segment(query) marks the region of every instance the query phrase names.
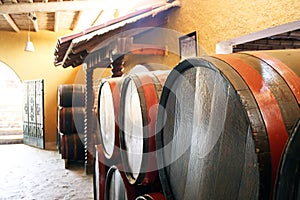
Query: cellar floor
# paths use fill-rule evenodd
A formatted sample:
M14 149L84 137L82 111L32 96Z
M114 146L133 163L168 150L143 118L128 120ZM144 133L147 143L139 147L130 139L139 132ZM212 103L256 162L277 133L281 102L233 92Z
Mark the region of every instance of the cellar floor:
M22 144L9 144L5 145L0 145L0 157L1 161L0 168L0 199L3 200L9 199L17 200L22 199L27 200L66 200L70 199L75 200L80 200L84 199L86 200L93 199L93 184L92 175L86 175L83 164L74 164L69 166L69 170L64 168L64 160L61 159L57 151L49 150L42 150Z

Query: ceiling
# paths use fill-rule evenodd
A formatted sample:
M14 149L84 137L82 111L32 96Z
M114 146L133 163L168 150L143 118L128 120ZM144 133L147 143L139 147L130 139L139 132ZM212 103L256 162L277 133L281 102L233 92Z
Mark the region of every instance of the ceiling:
M299 49L300 47L300 29L295 29L297 30L290 31L283 33L279 34L253 41L233 46L233 52L248 51L266 50L287 49Z
M144 6L145 1L141 0L134 0L124 3L120 0L112 0L108 1L100 0L28 0L0 0L0 31L18 32L23 31L28 31L29 27L33 31L37 32L43 30L57 32L61 30L71 30L76 31L83 30L92 26L94 26L123 15L131 11ZM147 5L154 5L167 1L152 0L147 1Z

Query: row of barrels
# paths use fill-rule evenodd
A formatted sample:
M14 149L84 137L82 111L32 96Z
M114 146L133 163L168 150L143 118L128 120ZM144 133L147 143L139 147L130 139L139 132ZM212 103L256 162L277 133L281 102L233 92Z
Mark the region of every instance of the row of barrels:
M300 178L298 170L300 156L297 150L300 141L299 131L300 105L300 50L285 50L279 51L247 52L224 55L218 55L187 59L181 62L171 71L159 71L131 74L123 78L115 78L103 80L98 93L98 115L101 144L96 146L94 189L96 199L226 199L297 199L299 191L298 184Z
M84 133L84 126L85 104L85 86L82 84L62 84L58 86L57 97L58 102L57 111L57 138L58 150L61 154L61 158L65 160L65 166L67 169L70 162L83 162L85 158L85 154L83 141Z
M150 136L155 130L155 125L157 109L160 95L163 85L170 71L168 70L160 70L141 73L133 73L125 77L107 79L103 79L100 84L98 96L98 114L100 138L100 144L96 145L95 160L94 187L94 193L96 199L164 199L157 171L147 172L142 175L138 169L139 167L156 166L155 157L154 153L148 160L143 161L142 157L143 149L150 152L155 151L155 135ZM144 139L149 140L150 147L142 144L141 143ZM131 142L140 143L136 145L129 145ZM142 115L148 119L141 120ZM125 141L121 145L120 141ZM148 130L143 131L144 128Z

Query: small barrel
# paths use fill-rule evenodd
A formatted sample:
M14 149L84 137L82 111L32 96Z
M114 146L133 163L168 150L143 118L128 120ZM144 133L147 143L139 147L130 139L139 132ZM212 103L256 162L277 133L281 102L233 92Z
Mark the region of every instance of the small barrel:
M107 173L106 181L105 186L105 200L134 200L137 196L136 197L136 192L134 186L129 183L122 169L119 170L115 165L111 166Z
M275 196L274 200L290 200L299 199L300 197L300 190L299 186L300 178L300 153L299 149L300 145L300 120L299 120L295 127L291 136L287 144L282 158L279 172L276 183Z
M135 199L137 200L166 200L166 199L163 193L149 193L151 194L146 194L138 197L138 198Z
M121 160L119 148L119 117L120 95L120 89L123 78L118 78L102 79L99 89L98 96L98 117L100 137L100 141L102 145L105 157L112 162L109 163L116 165L121 163Z
M71 134L65 135L67 134L60 133L61 147L61 158L66 160L68 164L69 161L84 161L84 154L85 156L84 150L83 139L83 135L75 134Z
M85 105L85 85L81 84L63 84L58 86L58 106L63 107L81 107Z
M273 63L268 63L264 60L248 53L209 56L185 60L176 66L169 76L163 89L157 119L157 126L162 129L157 131L156 143L157 147L157 159L160 179L166 199L222 199L226 198L235 199L271 199L281 156L285 145L294 125L300 116L299 106L293 88L289 87L288 81L275 68ZM296 77L295 87L300 88L299 77ZM293 53L299 55L299 50Z
M84 133L84 122L85 108L83 107L59 107L58 110L58 131L65 134L82 133Z
M159 99L163 85L170 71L168 70L163 70L161 71L153 71L145 73L139 73L128 75L124 80L122 84L120 107L120 132L120 140L122 164L126 173L126 176L131 184L143 185L147 185L154 182L157 177L157 169L155 149L156 149L155 140L155 124Z
M95 145L95 151L94 156L95 154L94 170L93 181L94 199L97 200L104 200L105 188L105 184L107 171L107 167L105 166L104 155L103 149L101 144L97 144L99 145Z

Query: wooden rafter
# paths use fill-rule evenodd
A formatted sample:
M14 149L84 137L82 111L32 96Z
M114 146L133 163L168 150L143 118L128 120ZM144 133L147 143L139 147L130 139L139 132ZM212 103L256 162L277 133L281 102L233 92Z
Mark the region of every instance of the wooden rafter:
M78 27L79 20L81 17L83 13L83 11L78 11L75 15L73 19L73 21L70 28L72 30L76 30L77 25Z
M53 27L54 32L58 32L59 28L60 14L62 12L56 11L54 14L54 29ZM43 0L43 2L48 3L48 0ZM64 0L57 0L57 2L61 2Z
M15 32L19 32L20 30L13 20L10 15L6 14L2 14L2 15L12 28Z
M100 19L101 15L103 14L104 10L101 10L98 14L94 21L93 21L91 25L93 26L97 24L99 19Z
M105 6L105 1L93 0L89 0L91 1L73 1L51 2L45 3L43 2L27 4L15 4L5 5L5 4L0 6L0 14L16 14L20 13L39 12L49 12L68 11L72 11L89 10L103 8L108 6L106 4Z
M54 17L54 32L58 32L59 26L60 16L60 12L55 12Z

